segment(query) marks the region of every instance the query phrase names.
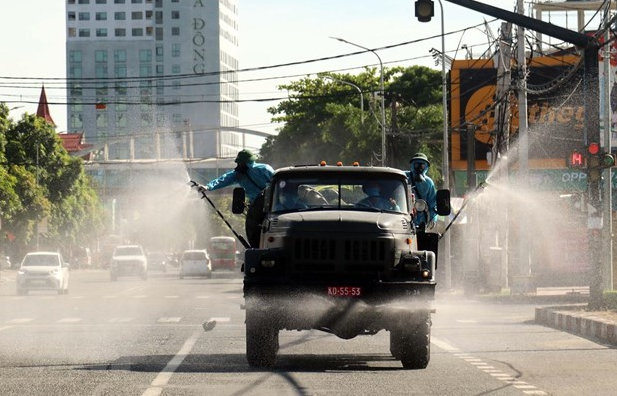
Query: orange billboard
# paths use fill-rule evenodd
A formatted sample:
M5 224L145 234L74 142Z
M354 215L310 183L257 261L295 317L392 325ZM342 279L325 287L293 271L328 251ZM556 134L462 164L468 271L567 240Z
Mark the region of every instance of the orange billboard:
M582 79L582 68L577 68L581 57L569 54L537 57L528 62L527 90L529 158L529 168L534 169L553 169L565 167L565 159L572 148L581 148L583 144L584 110ZM468 161L468 149L474 149L476 170L489 170L487 154L491 152L496 136L509 136L511 148L515 143L518 132L518 98L516 92L508 98L503 97L497 98L498 71L492 59L479 59L475 60L455 60L452 65L450 82L451 86L451 169L456 170L466 170ZM509 119L505 120L497 111L498 104L509 98ZM516 65L511 67L513 84L518 80ZM468 144L467 137L473 135L473 144ZM508 131L503 131L503 125L509 125ZM498 115L503 118L497 121Z

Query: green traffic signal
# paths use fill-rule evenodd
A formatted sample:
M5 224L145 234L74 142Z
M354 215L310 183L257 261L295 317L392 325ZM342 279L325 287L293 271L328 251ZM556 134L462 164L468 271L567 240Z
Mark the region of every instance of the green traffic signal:
M601 167L604 168L609 168L614 166L615 164L615 157L613 154L609 153L604 153L602 156Z

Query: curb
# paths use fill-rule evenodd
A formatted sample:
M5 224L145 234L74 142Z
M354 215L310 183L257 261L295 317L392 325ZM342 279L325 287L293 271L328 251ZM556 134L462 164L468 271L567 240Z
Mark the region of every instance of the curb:
M617 314L607 311L594 312L584 311L585 305L571 305L567 306L545 307L535 309L535 323L585 337L590 337L595 338L613 346L617 346Z

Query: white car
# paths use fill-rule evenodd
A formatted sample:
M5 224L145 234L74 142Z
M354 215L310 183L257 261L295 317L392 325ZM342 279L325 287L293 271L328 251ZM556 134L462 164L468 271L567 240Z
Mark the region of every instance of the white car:
M60 253L54 252L32 252L27 254L22 261L16 277L16 290L18 295L25 295L32 290L53 290L60 294L68 294L69 288L69 265L63 259Z
M116 281L119 276L138 276L147 281L147 258L143 248L139 245L121 245L115 247L112 257L110 267L110 277L112 281Z
M182 279L186 276L204 276L210 278L212 274L211 270L210 259L206 250L202 249L203 250L187 250L183 252L180 262L179 278Z

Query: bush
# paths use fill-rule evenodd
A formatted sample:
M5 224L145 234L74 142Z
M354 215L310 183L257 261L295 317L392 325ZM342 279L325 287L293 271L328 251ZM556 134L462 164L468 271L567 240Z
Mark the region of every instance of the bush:
M605 291L604 294L604 301L608 309L617 311L617 293L616 289L611 291Z

